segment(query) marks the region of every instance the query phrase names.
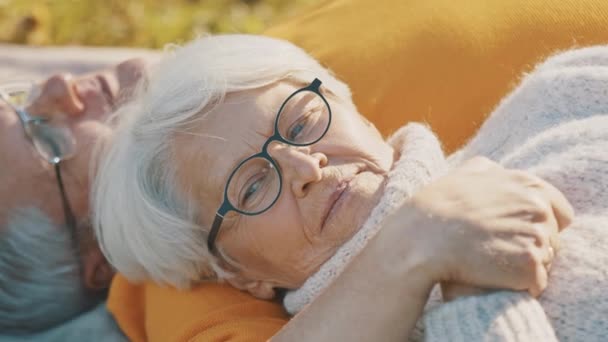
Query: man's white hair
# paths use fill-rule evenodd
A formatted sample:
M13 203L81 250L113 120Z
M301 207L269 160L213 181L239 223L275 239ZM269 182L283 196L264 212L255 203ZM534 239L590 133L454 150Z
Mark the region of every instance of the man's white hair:
M29 207L13 210L8 216L7 224L0 226L0 342L8 334L18 335L31 334L59 326L81 314L103 300L103 293L90 292L85 288L79 261L71 235L67 227L54 224L46 214L37 208ZM73 329L85 328L81 325L72 325Z
M176 133L194 124L223 100L226 94L263 87L285 79L299 83L309 83L316 77L323 81L324 87L345 100L352 99L348 87L336 79L314 59L301 49L286 41L261 36L245 35L220 35L201 38L171 51L149 75L148 83L139 90L132 101L121 108L117 114L118 124L110 142L102 148L93 190L94 227L103 252L115 268L134 282L148 279L183 288L202 280L229 277L210 253L206 244L209 227L200 227L198 216L202 203L196 203L191 195L180 190L176 177L176 157L171 147Z

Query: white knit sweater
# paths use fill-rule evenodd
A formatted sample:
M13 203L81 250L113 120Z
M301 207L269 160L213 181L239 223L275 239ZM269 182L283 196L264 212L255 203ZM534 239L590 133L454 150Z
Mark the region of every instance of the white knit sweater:
M571 227L561 234L562 247L553 264L547 289L538 300L524 293L503 291L484 296L475 296L440 305L424 316L425 333L427 341L581 341L608 341L608 45L568 52L554 57L539 66L511 95L504 99L471 142L448 160L453 166L475 155L484 155L510 168L526 169L549 181L562 191L575 208L576 216Z
M571 227L561 234L562 248L554 260L547 290L537 300L522 292L499 291L489 295L468 297L437 306L435 290L422 320L427 341L433 341L608 341L608 45L568 52L551 58L526 77L518 88L504 100L467 145L448 159L449 165L454 166L476 155L484 155L508 167L528 170L549 181L562 191L575 207L576 217ZM350 258L355 255L369 238L363 238L359 232L353 239L361 239L356 248L346 246L317 272L302 288L288 295L285 304L292 314L309 302L337 276ZM424 134L425 140L418 139L417 151L426 140L430 153L417 153L418 164L443 168L436 156L437 140ZM386 211L375 210L366 225L378 225ZM427 175L442 174L437 170L429 170ZM407 183L411 179L401 177L401 182ZM402 188L413 188L405 183ZM414 179L420 177L414 172ZM424 183L414 180L417 185Z

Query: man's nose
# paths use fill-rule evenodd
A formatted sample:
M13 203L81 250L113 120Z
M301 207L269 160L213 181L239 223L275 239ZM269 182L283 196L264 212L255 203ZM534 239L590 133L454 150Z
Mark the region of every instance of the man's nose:
M32 114L42 116L50 116L62 114L73 116L81 114L84 109L84 104L81 102L74 89L74 82L71 74L57 74L49 78L40 85L34 86L39 88L27 110Z
M126 88L131 88L140 80L145 76L146 68L147 63L145 59L141 58L133 58L122 62L115 67L115 74L121 89Z
M284 185L288 185L297 197L301 197L306 196L308 185L322 180L322 168L326 166L328 162L327 156L319 152L311 153L310 146L302 147L296 147L278 143L273 143L268 148L268 152L280 166Z

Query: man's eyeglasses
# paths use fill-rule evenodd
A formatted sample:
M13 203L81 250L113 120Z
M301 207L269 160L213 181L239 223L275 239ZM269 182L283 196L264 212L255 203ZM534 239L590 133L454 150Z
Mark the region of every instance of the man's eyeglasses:
M8 84L0 86L0 99L7 103L17 114L24 129L25 133L30 140L41 157L54 166L55 173L61 198L66 223L75 243L76 227L76 220L66 194L60 166L63 161L72 157L75 153L76 145L74 137L71 131L67 126L52 122L46 118L30 115L25 109L30 100L31 83L25 82L21 83Z
M260 214L271 208L278 200L282 187L282 179L279 166L267 151L269 145L274 141L293 146L307 146L318 142L328 131L331 121L331 110L327 101L320 91L321 81L315 78L312 83L307 86L296 91L287 98L280 107L276 116L273 135L268 138L264 144L260 153L255 154L241 161L231 173L226 184L223 202L217 212L207 239L207 244L210 251L215 254L217 252L215 243L224 217L227 212L232 211L251 216Z

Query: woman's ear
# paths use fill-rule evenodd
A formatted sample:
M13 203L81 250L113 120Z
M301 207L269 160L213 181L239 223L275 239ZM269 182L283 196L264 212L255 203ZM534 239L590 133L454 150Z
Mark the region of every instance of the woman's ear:
M248 292L255 297L266 300L274 298L276 294L274 287L270 282L265 281L245 279L245 278L239 275L234 275L226 279L227 282L234 287L244 291Z

